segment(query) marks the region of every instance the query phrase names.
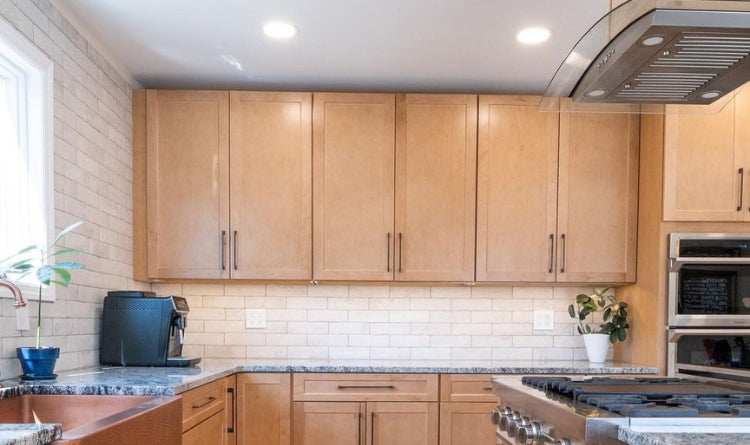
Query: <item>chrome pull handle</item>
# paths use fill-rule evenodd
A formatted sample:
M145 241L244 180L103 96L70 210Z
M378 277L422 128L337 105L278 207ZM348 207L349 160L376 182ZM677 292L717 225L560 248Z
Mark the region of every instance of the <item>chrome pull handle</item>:
M548 273L553 273L554 255L554 234L550 234L549 237L550 246L549 253L550 251Z
M222 229L221 234L221 247L220 251L221 259L221 270L226 270L225 252L226 236L226 231Z
M737 212L742 210L743 199L744 187L744 168L739 168L738 172L740 180L739 185L739 200L737 208Z
M399 259L398 272L402 272L402 242L403 238L402 233L399 233Z
M233 266L234 270L238 270L237 256L237 252L238 232L236 229L233 233Z
M560 271L561 273L565 273L566 260L566 236L567 235L563 234L561 235L561 239L562 247L561 245L562 251L562 262Z
M390 241L391 235L389 231L387 234L387 266L386 271L388 272L392 271L390 269Z
M227 388L227 393L230 394L231 398L232 415L230 416L231 418L232 423L231 425L227 427L227 433L234 433L234 408L235 404L234 397L234 388Z
M213 396L211 396L203 403L199 404L195 405L196 404L192 405L193 410L194 409L198 409L204 407L209 404L217 400L217 397Z

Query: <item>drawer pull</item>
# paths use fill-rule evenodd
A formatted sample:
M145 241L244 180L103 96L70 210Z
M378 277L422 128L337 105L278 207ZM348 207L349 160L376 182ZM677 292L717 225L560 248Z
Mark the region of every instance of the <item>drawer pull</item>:
M485 386L484 385L483 390L488 391L490 391L494 388L491 386Z
M194 409L198 409L204 407L209 404L217 400L217 397L213 396L210 396L204 403L196 405L192 405L193 410Z
M351 389L387 389L391 390L395 389L395 385L339 385L336 387L340 390Z

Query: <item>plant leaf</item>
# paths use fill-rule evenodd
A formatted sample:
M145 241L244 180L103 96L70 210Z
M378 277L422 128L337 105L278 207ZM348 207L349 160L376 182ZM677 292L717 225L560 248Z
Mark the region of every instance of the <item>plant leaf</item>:
M61 284L65 287L67 287L70 282L71 278L71 274L66 269L53 266L52 269L59 277L60 278L60 282L56 281L53 281L57 284Z
M65 228L60 232L58 234L52 243L51 243L50 247L55 246L60 239L66 234L75 229L82 224L83 224L83 221L78 221L74 223Z
M69 261L67 262L62 262L56 263L53 267L56 269L63 269L68 270L79 269L83 269L84 266L81 263Z
M571 318L576 318L575 313L575 309L573 304L572 304L568 306L568 313Z
M51 280L53 271L51 266L47 265L44 265L37 269L36 275L39 282L45 285L49 285Z
M56 251L53 253L49 254L50 257L69 254L78 253L82 253L84 252L78 249L66 248L65 249L61 249Z

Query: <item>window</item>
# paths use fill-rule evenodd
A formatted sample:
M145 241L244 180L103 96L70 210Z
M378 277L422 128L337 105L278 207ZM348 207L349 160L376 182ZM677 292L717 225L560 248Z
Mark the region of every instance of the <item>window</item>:
M52 62L36 47L10 25L0 18L0 259L30 244L45 245L53 231L52 128ZM45 299L53 299L52 288L45 290ZM24 289L26 295L36 295L30 289Z

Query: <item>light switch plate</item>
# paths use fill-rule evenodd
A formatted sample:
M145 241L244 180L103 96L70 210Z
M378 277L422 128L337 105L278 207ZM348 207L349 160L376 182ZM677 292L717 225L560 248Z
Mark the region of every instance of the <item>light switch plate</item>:
M266 309L246 309L246 328L251 329L261 329L266 328Z
M533 328L535 330L554 330L554 312L551 310L536 310L533 314L534 325Z

